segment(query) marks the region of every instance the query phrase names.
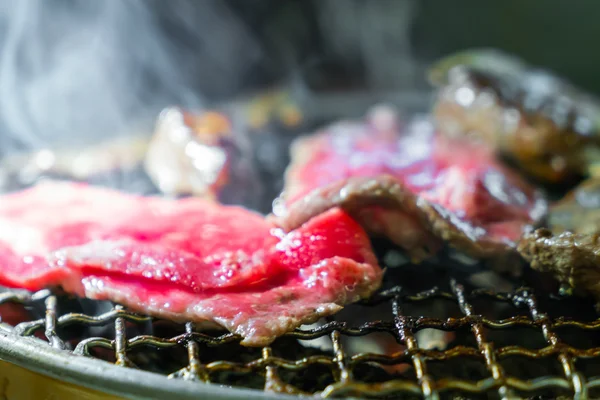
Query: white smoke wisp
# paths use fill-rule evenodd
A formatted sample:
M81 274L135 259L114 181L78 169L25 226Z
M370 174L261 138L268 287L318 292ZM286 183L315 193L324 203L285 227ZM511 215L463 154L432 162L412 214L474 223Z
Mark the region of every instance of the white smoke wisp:
M0 4L0 147L4 155L14 150L32 150L46 147L87 145L98 140L121 135L140 121L153 121L160 109L174 104L195 109L203 107L202 85L227 81L230 86L235 83L262 53L251 35L222 2L209 0L194 4L190 1L119 0L114 1L78 0L4 0ZM178 39L173 39L173 30L177 34Z
M415 58L411 41L410 30L418 8L418 0L381 0L373 1L347 0L343 2L335 0L320 0L319 21L323 34L322 38L330 52L347 64L359 65L363 68L367 85L373 90L387 90L391 88L400 91L417 89L417 85L422 78L420 61Z

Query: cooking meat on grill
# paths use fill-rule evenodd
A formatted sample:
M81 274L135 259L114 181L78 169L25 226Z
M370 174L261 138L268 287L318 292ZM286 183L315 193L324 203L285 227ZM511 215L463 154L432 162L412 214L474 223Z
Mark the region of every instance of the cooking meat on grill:
M592 171L600 158L600 133L596 122L600 109L600 103L567 82L546 71L536 69L509 55L493 50L480 49L457 53L442 60L431 70L431 80L440 87L434 113L441 131L451 136L467 136L486 143L511 159L530 175L545 182L556 183L571 180Z
M274 217L286 230L294 229L312 217L332 207L341 207L352 214L370 233L387 237L406 250L413 260L418 261L436 252L444 241L476 257L486 257L504 254L514 249L516 241L527 227L537 222L545 213L546 203L542 195L527 184L514 173L498 163L492 154L479 146L438 136L427 119L418 119L402 127L401 123L388 117L386 124L374 123L372 118L365 123L339 122L313 135L298 139L292 149L292 161L286 173L285 191L274 205Z
M144 160L145 170L158 188L164 193L170 195L193 195L235 203L244 203L243 199L236 198L250 191L244 186L252 183L251 169L242 155L238 140L234 136L232 120L224 113L212 111L196 114L176 108L170 108L163 111L158 119L155 131ZM235 185L234 193L224 193L229 185ZM224 200L223 196L229 196Z
M287 331L338 311L346 304L370 295L381 283L382 273L372 252L369 240L362 228L340 209L333 209L312 219L298 229L285 233L261 216L241 208L225 206L198 198L174 200L129 195L106 189L71 183L49 182L0 198L0 256L4 266L0 273L0 285L35 290L45 287L61 286L68 292L94 299L111 300L141 312L178 321L212 321L242 336L245 345L265 345Z

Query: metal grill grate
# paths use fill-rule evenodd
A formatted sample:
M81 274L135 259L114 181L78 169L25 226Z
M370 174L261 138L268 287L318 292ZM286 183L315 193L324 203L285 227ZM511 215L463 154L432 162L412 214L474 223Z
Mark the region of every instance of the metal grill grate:
M261 388L265 391L292 394L317 394L324 397L359 396L382 398L402 396L435 399L462 395L472 397L483 393L488 398L512 398L542 393L579 398L591 398L593 392L600 393L600 378L577 368L578 361L600 357L600 342L583 350L562 339L556 331L567 328L576 330L576 336L583 332L600 330L600 320L596 315L587 321L578 321L562 317L552 318L545 312L531 289L522 288L512 293L498 294L483 289L469 290L452 279L448 290L434 289L406 295L399 286L381 292L362 306L389 306L391 320L367 322L354 328L341 321L331 321L313 330L295 330L269 347L258 350L237 346L238 338L233 334L212 335L195 331L192 322L179 327L183 332L171 336L165 335L157 320L129 312L120 306L114 306L109 311L96 315L80 313L60 313L62 296L57 296L46 290L33 294L9 291L0 294L0 305L11 304L31 313L42 303L45 315L41 318L19 323L11 330L22 336L38 336L57 349L66 349L78 354L108 359L120 366L153 370L152 366L169 364L163 360L173 358L174 349L179 349L186 365L170 373L159 371L171 378ZM394 356L366 353L348 354L343 343L343 337L363 337L376 332L387 332L406 348ZM516 376L507 370L505 360L516 355L546 365L550 359L558 360L560 374L535 376L531 379ZM447 350L427 350L420 347L415 333L427 328L454 332L471 344L451 344ZM523 344L499 346L498 341L489 339L490 332L497 331L506 333L519 328L543 334L545 343L539 348L530 348ZM445 318L431 318L412 315L406 309L412 305L432 301L452 302L459 307L461 315ZM483 377L437 377L433 367L442 363L462 362L469 358L482 364ZM502 303L524 312L504 319L492 319L477 313L474 304L480 301ZM289 340L307 341L328 336L332 344L333 352L290 351ZM397 364L410 364L412 372L398 375L384 374L375 379L364 372L364 365L373 368ZM308 372L319 369L319 376L330 376L329 381L317 383ZM150 349L158 349L157 358L140 361L140 354L147 354ZM277 347L281 340L287 340L283 356ZM93 329L99 329L101 336L89 337ZM261 377L259 384L248 381L257 377ZM154 335L140 333L150 329Z

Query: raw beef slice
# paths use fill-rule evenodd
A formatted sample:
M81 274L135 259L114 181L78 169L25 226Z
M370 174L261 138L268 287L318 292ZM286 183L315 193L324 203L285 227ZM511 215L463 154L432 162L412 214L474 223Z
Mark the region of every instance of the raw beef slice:
M197 198L175 200L127 195L115 191L78 184L49 182L40 184L29 190L0 197L0 254L4 267L0 272L0 285L36 290L46 287L62 286L66 291L91 298L112 300L138 311L179 321L212 321L243 337L243 344L255 346L267 344L283 333L338 311L346 304L368 296L379 287L382 276L365 231L341 209L334 209L311 220L287 234L259 215L241 208L224 206Z

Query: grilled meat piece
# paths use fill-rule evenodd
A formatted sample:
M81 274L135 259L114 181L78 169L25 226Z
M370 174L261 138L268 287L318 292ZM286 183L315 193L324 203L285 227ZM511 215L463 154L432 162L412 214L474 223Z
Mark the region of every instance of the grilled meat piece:
M551 207L548 217L548 225L554 234L558 234L563 232L568 231L578 234L595 234L600 233L600 178L589 178L569 193L561 200Z
M241 208L224 206L198 198L175 200L128 195L82 184L42 183L29 190L0 197L0 257L3 267L0 271L0 285L35 290L59 285L68 292L93 299L115 301L138 311L178 321L214 322L244 337L243 344L255 346L268 344L277 337L301 325L335 313L346 304L368 296L380 286L382 276L368 238L360 226L343 211L336 209L316 217L292 232L285 233L261 216Z
M518 250L526 260L530 262L532 268L539 271L551 273L558 281L578 293L591 295L600 301L600 234L577 234L570 232L565 232L555 235L549 229L539 229L534 232L525 235L519 243Z
M419 119L403 127L388 117L385 123L374 124L372 118L365 123L340 122L310 136L298 139L292 148L292 162L286 173L285 190L274 206L274 219L285 229L290 230L331 207L341 207L349 212L372 234L385 236L406 250L414 261L422 260L438 251L444 241L476 257L493 257L512 252L516 241L529 226L536 223L545 213L546 203L544 197L512 172L498 163L492 154L478 146L437 136L428 119Z
M530 175L544 182L557 183L568 181L592 171L600 158L600 135L597 117L600 113L600 102L552 74L529 66L517 59L497 51L484 49L461 52L442 60L432 68L430 75L434 84L440 86L434 113L441 131L451 136L467 136L486 143L509 158Z
M253 183L252 169L244 155L238 139L234 134L233 121L224 113L209 111L199 114L195 114L176 108L170 108L163 111L158 119L154 135L150 142L144 161L145 170L159 190L168 195L193 195L237 204L244 203ZM226 190L231 186L235 186L235 190Z

